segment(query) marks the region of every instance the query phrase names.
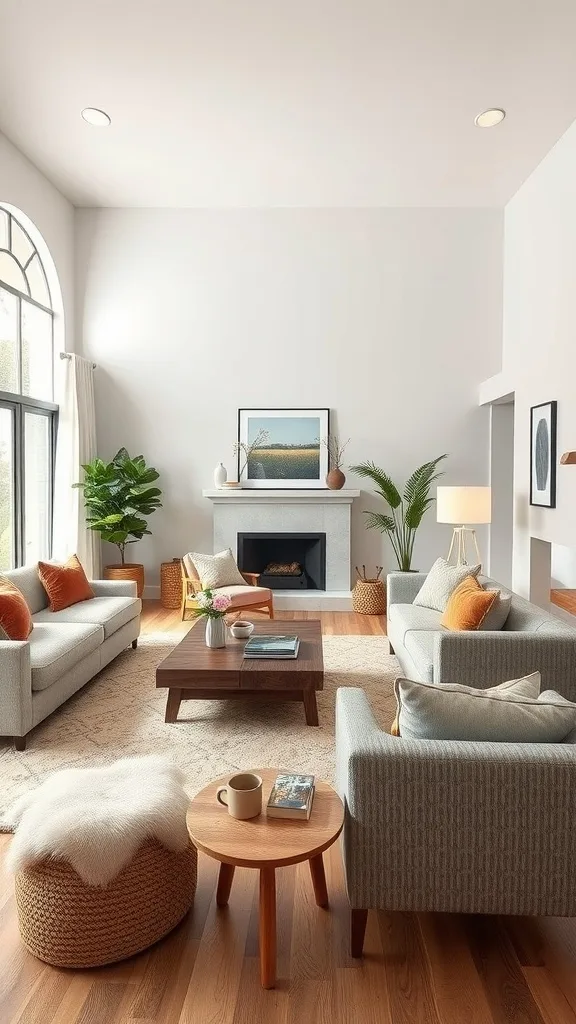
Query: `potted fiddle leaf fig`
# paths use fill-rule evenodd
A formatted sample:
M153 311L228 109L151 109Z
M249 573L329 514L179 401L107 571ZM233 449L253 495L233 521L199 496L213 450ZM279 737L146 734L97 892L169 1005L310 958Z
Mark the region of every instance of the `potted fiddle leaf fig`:
M416 533L426 512L436 499L430 496L431 485L443 474L436 471L439 463L446 458L446 454L424 464L415 470L406 483L402 493L385 471L376 466L373 462L367 461L351 468L356 474L373 482L377 493L389 506L390 514L370 511L365 511L367 528L377 529L389 536L400 571L408 572L412 571L412 559Z
M83 489L88 528L99 533L102 539L117 546L121 562L104 567L104 579L134 580L137 584L138 596L141 597L144 589L144 566L140 563L126 562L127 546L136 543L151 532L148 528L148 518L161 504L161 490L152 484L160 477L155 468L148 466L141 455L132 458L125 448L121 448L108 464L98 457L83 466L84 480L74 486Z

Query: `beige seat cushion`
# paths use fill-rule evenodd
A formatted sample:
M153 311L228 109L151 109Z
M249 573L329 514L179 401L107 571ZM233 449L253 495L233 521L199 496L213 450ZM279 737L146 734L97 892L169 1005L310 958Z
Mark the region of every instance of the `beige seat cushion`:
M230 608L238 607L248 605L260 605L264 604L272 599L272 593L268 588L248 586L226 586L218 588L218 594L225 594L230 597L231 601Z
M128 622L140 614L141 608L141 602L138 598L126 597L94 597L94 598L75 604L59 612L51 612L48 608L33 615L34 626L39 623L59 623L96 624L104 627L104 637L107 638Z
M84 658L101 646L104 640L104 631L102 625L92 624L50 624L36 622L28 641L30 645L31 683L33 692L43 690L52 685Z

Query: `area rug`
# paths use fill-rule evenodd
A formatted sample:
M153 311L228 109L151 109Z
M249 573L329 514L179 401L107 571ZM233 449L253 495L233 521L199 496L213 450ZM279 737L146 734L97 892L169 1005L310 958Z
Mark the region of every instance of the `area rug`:
M155 667L181 639L181 634L151 633L140 636L137 651L127 650L30 734L26 751L16 752L7 740L0 740L0 815L16 797L58 769L102 765L122 756L160 753L171 757L184 771L190 796L213 778L240 770L262 766L281 766L293 771L308 772L329 780L333 778L335 691L340 686L361 686L381 727L389 729L394 716L393 682L398 672L398 662L389 652L388 640L381 636L324 636L325 689L318 693L319 728L306 726L302 704L259 701L183 701L177 724L164 723L167 690L155 688Z

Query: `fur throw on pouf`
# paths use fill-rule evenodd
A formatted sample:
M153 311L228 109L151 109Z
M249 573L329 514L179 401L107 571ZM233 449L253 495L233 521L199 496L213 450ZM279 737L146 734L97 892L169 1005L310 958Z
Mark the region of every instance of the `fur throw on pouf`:
M185 821L189 802L183 787L183 773L165 758L157 756L122 759L107 767L86 769L68 769L55 773L36 789L22 796L7 812L3 825L16 833L7 856L7 865L14 873L48 858L68 861L86 885L103 887L109 884L133 858L140 846L148 839L154 838L175 854L184 851L190 841Z

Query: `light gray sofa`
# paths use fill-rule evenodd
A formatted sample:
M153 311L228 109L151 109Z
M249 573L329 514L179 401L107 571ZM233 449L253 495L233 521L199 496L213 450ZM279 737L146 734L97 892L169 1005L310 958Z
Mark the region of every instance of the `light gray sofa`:
M4 573L23 593L31 612L34 626L27 641L0 640L0 736L12 736L17 750L24 750L26 734L71 696L130 644L135 648L140 630L141 601L136 597L136 584L131 582L90 581L96 596L57 613L50 612L47 596L34 565Z
M336 786L346 806L342 844L348 893L352 910L351 923L352 956L361 956L368 909L526 915L576 916L576 832L572 826L576 816L576 743L549 744L489 743L401 739L381 731L371 712L363 690L343 687L336 696Z
M542 675L542 690L555 689L568 699L576 701L576 629L514 593L510 613L503 629L499 631L448 631L440 625L441 613L411 604L425 579L425 573L391 573L387 579L387 633L404 675L411 679L440 683L456 682L483 688L539 670ZM499 587L498 583L482 576L481 583Z

